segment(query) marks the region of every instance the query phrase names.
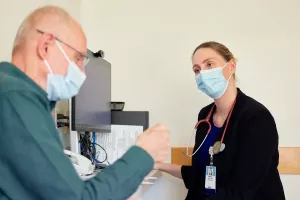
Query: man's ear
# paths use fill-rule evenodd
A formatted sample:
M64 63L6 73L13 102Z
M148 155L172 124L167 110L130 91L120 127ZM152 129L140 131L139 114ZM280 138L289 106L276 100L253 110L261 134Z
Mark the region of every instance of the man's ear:
M43 60L47 59L47 56L49 48L50 47L55 44L55 37L51 34L44 33L40 38L38 41L37 48L37 53L40 59Z

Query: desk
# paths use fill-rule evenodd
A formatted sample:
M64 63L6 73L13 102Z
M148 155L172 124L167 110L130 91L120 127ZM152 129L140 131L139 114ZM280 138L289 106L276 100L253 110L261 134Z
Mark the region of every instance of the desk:
M141 200L143 194L153 185L154 185L157 180L162 176L162 172L157 170L152 170L145 178L141 185L139 186L137 190L130 198L131 200L131 198L135 200ZM97 171L91 175L87 176L81 176L82 181L83 180L86 180L91 178L95 176L97 173L101 173L101 171Z
M157 170L153 170L147 175L142 183L139 187L137 191L131 196L131 198L142 199L143 194L153 185L154 185L157 180L162 177L162 172Z

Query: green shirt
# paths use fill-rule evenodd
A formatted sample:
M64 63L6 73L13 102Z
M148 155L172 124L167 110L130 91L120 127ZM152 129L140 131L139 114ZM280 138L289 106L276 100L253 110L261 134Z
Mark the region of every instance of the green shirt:
M152 170L153 164L153 160L147 152L136 146L132 147L122 158L90 180L82 181L77 174L70 160L64 154L61 140L52 118L51 111L56 104L48 101L46 92L21 71L10 63L0 63L0 200L124 200L134 193L145 176Z

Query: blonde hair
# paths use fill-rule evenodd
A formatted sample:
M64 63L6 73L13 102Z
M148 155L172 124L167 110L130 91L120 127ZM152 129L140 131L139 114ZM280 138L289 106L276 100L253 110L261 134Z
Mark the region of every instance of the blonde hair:
M223 57L226 62L228 62L232 60L236 61L236 59L233 55L231 51L224 45L220 43L214 41L211 41L200 44L195 50L194 49L193 56L194 56L196 52L200 49L204 48L208 48L213 50L217 52L219 55ZM236 78L234 73L233 76L235 78Z

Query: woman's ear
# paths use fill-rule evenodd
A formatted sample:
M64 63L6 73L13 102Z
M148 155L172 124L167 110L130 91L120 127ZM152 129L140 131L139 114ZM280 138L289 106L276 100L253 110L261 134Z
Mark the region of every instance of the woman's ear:
M233 59L229 61L229 69L232 75L233 74L236 72L236 60Z

